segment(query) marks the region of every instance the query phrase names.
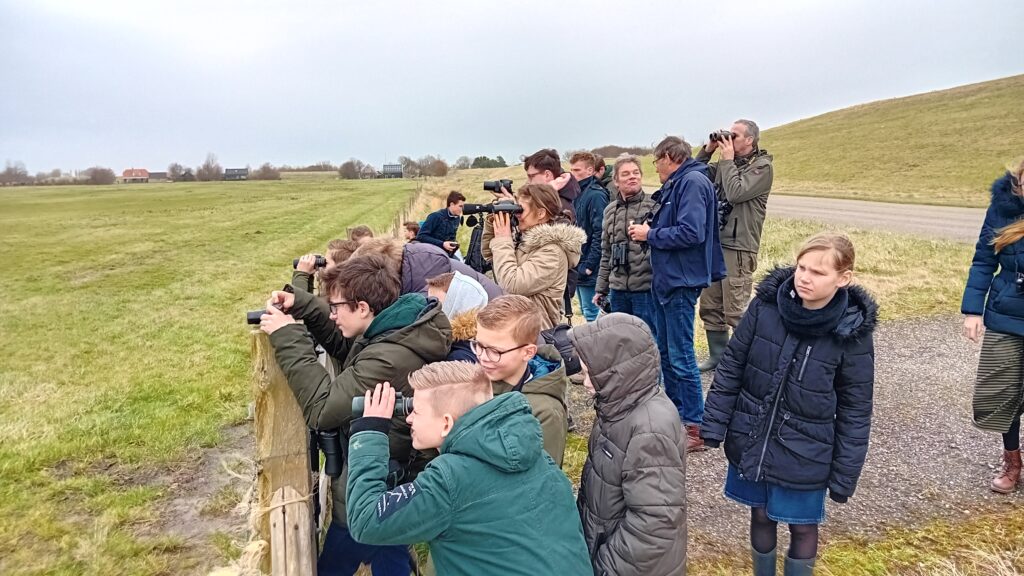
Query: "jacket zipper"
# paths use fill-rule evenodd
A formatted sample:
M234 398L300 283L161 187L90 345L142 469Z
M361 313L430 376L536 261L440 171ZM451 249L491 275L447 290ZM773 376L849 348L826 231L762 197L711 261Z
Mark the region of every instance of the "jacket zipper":
M765 431L765 437L754 481L757 482L761 481L761 477L763 462L766 454L767 446L771 436L771 432L777 412L778 405L785 387L786 382L788 379L789 370L785 373L775 398L768 427ZM798 381L802 380L803 375L812 346L808 346L798 377Z
M733 222L732 238L735 240L736 238L737 227L738 223L736 219L734 217Z
M812 346L808 345L805 354L798 376L798 382L802 382L804 374L812 348Z

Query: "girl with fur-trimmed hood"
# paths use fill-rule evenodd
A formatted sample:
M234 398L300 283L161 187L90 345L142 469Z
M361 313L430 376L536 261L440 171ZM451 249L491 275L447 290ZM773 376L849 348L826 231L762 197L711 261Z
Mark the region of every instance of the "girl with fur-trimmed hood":
M561 321L563 314L563 299L568 271L579 263L582 245L586 242L586 234L579 228L570 224L562 209L558 194L552 186L545 184L527 184L517 190L517 201L524 210L517 216L519 237L514 237L509 214L501 213L489 216L485 222L482 251L485 258L492 260L495 279L505 293L525 296L537 304L543 312L542 330L551 328Z
M825 518L825 495L842 504L853 494L867 454L873 404L874 359L873 338L878 305L864 289L851 285L854 260L854 246L844 234L822 233L808 240L799 251L796 268L776 268L761 282L716 371L700 434L709 448L724 443L729 465L724 491L727 497L751 508L750 535L755 576L775 575L777 522L788 523L792 538L785 562L785 575L811 575L817 551L818 526Z

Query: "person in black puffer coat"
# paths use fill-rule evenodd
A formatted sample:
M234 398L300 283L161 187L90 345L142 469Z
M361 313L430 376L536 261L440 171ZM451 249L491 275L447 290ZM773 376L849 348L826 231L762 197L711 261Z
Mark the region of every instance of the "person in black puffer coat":
M701 434L707 446L716 447L724 441L729 467L725 488L726 496L751 507L751 541L755 575L775 575L777 521L788 522L792 538L786 564L786 575L811 574L817 551L817 525L823 521L826 489L832 499L843 504L854 492L867 452L873 404L874 359L873 334L877 319L877 304L863 288L851 285L855 250L846 235L825 233L810 239L799 251L796 268L776 268L761 282L717 369L707 400Z

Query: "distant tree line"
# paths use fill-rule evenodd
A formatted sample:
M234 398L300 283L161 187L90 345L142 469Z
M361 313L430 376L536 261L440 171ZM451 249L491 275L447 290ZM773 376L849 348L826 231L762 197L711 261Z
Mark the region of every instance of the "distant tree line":
M623 154L627 154L639 156L645 156L653 153L653 147L634 146L626 147L614 145L607 145L591 149L590 152L602 158L615 158ZM564 161L568 162L572 155L577 152L586 151L584 148L580 150L566 150L562 155Z

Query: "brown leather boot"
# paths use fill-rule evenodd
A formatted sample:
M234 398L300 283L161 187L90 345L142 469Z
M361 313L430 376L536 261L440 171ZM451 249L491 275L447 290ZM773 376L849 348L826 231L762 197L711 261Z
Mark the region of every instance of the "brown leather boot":
M703 439L701 439L699 435L700 427L697 425L685 425L685 429L687 437L687 444L686 451L688 452L704 451L706 448ZM1019 464L1018 466L1018 474L1019 472Z
M1015 491L1020 478L1022 465L1020 449L1011 451L1004 450L1001 471L993 480L991 484L991 489L997 493L1008 494Z

